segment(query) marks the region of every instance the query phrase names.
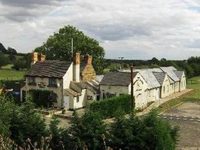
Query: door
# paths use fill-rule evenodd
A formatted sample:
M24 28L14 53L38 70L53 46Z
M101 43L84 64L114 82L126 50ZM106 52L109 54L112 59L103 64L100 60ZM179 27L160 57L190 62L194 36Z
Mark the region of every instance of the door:
M64 96L64 101L63 105L65 109L69 109L69 98L70 100L69 96Z

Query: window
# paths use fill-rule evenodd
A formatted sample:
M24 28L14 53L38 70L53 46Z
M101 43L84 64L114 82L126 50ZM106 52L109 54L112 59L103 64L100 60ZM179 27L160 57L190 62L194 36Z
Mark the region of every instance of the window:
M36 85L35 80L35 78L33 77L28 77L28 84L31 85Z
M55 78L49 78L49 87L57 87L57 83Z
M79 100L79 96L77 96L76 101L78 104Z

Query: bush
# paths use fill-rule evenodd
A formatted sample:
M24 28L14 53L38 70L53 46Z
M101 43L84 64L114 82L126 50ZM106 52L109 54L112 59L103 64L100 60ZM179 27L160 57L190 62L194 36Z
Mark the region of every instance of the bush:
M108 136L107 141L107 145L111 147L111 148L120 149L135 150L139 149L146 150L174 150L177 140L177 128L175 127L173 128L168 122L161 119L156 116L158 115L154 112L152 112L143 118L139 118L133 115L130 116L130 118L126 118L122 115L119 115L116 119L116 120L111 126Z
M21 145L29 138L34 142L39 141L41 141L40 140L42 136L46 136L46 126L44 121L40 115L34 111L34 106L28 99L26 103L25 103L21 105L20 106L15 104L12 100L7 97L3 96L0 96L0 135L7 137L14 141L16 143L20 145ZM0 144L1 146L1 141Z
M73 143L72 141L71 145L75 145L76 149L80 149L97 150L104 150L105 147L104 138L106 134L106 126L103 121L101 117L98 113L86 112L82 117L78 117L76 113L76 111L73 116L71 128L70 126L69 131L73 138Z
M131 106L131 96L129 95L121 95L123 96L113 97L108 99L102 100L98 102L91 103L89 106L89 110L92 112L98 112L103 118L114 117L116 113L116 111L120 110L126 113L130 113L132 109Z

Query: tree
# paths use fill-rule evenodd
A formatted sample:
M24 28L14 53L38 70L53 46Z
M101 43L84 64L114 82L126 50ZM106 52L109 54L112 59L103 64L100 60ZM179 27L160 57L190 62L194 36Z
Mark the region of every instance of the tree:
M13 68L17 70L24 69L28 68L27 67L27 63L25 59L23 58L21 58L17 60L14 62L14 64Z
M47 57L47 59L52 59L67 60L72 59L71 40L73 37L73 45L74 53L79 51L82 55L86 55L87 54L92 55L94 59L94 66L97 72L101 72L102 71L102 67L101 66L103 61L102 61L104 57L104 50L99 44L99 42L94 39L89 37L86 35L81 31L80 32L77 28L68 25L60 29L58 33L54 33L54 35L50 36L46 42L41 46L35 49L35 51L44 53Z
M9 54L17 54L17 52L14 48L8 47L7 52Z
M13 109L14 111L16 107L15 107L14 103L4 96L0 96L0 135L5 136L10 136L10 131L9 129L11 125L11 120L13 113Z
M7 52L7 50L1 42L0 45L0 52L4 52L3 53Z
M72 122L72 124L69 130L70 133L73 137L75 144L79 149L85 147L89 149L90 150L90 149L94 150L95 149L99 149L103 150L105 148L104 141L104 136L106 133L106 127L102 120L102 119L98 113L94 113L88 112L87 113L82 116L83 117L78 117L76 113L74 115Z
M129 118L125 118L124 116L119 115L116 119L116 120L112 125L109 132L108 143L108 145L114 149L120 149L135 150L139 149L146 150L165 149L169 149L171 150L175 149L176 140L177 136L177 128L172 128L169 124L169 123L164 121L157 117L156 113L154 111L142 119L137 117L132 114Z
M5 65L9 64L9 60L8 57L7 57L2 53L0 51L0 68Z
M159 65L159 60L157 58L153 57L150 61L150 63L155 65Z
M29 137L33 143L36 142L40 141L41 137L46 135L47 134L45 122L44 121L38 113L34 111L34 106L32 102L29 101L31 100L27 100L25 103L20 106L17 107L17 109L13 110L13 115L11 118L10 128L11 136L10 136L17 144L22 145Z

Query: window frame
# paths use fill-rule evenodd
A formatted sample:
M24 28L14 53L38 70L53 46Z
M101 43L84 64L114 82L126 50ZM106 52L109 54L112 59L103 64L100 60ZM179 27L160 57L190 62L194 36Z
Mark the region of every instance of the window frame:
M49 78L48 81L48 87L57 87L57 79L55 78Z

